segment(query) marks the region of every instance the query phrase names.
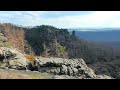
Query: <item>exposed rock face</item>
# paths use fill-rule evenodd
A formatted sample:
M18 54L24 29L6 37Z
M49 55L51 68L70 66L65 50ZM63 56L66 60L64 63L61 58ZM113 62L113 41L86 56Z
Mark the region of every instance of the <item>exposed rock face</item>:
M84 78L88 79L86 78L90 79L88 78L93 79L111 79L113 78L106 75L96 75L94 71L95 70L90 69L92 68L87 67L87 66L84 60L82 59L71 59L55 58L47 58L39 57L41 58L36 58L36 66L38 66L38 70L41 72L45 72L56 75L58 76L55 76L55 79L59 79L59 78L61 79L74 77L75 78L86 79Z
M0 47L0 61L3 61L5 58L9 60L10 59L14 58L16 55L16 54L13 49L12 49L5 47Z
M5 34L0 33L0 41L3 41L4 42L8 40L4 35Z
M27 68L30 64L30 63L24 56L24 55L15 49L14 48L0 47L0 53L1 51L0 56L1 60L0 58L1 63L1 67L4 67L2 68L6 67L14 69L18 69L19 71L19 69L26 70ZM6 59L8 61L9 65L7 67L5 63L4 63L4 59Z
M67 67L68 66L63 65L60 67L60 74L64 74L67 75L67 70L68 72Z

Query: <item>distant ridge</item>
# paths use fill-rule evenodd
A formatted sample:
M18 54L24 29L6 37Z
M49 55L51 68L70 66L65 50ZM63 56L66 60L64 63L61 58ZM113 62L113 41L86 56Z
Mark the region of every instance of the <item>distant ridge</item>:
M80 37L79 38L93 41L120 41L120 28L110 28L96 29L85 29L82 28L78 29L70 29L72 30L69 29L70 34L72 31L76 31L76 36Z
M88 31L95 32L98 31L96 32L101 31L112 31L116 30L114 31L120 30L120 28L68 28L69 31L74 31L72 30L79 31Z

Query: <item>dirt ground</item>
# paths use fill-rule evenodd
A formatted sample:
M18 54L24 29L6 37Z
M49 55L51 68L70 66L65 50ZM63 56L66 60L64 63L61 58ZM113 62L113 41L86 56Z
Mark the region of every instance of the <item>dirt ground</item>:
M20 71L16 70L2 69L0 69L0 79L52 79L53 76L51 75L49 75L45 73L44 74L42 73L29 71L25 71L19 70Z

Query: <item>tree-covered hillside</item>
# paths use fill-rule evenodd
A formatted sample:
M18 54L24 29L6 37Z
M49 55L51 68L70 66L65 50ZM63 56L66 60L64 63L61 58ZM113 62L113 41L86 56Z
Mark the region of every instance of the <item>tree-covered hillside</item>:
M66 43L68 40L70 36L68 31L65 29L60 29L54 28L56 27L41 25L43 26L38 26L25 30L25 35L26 39L28 42L32 47L36 55L42 55L47 54L45 55L49 54L47 55L52 55L56 56L58 54L57 51L60 46L61 48L61 49L66 47Z
M26 39L33 49L36 55L51 56L62 57L60 56L67 58L82 58L88 63L92 63L100 61L100 62L116 60L116 59L120 59L120 48L111 47L106 45L99 44L87 41L86 41L75 36L75 31L71 32L73 33L71 34L70 35L67 29L59 29L52 26L42 25L40 26L38 26L25 30L25 35Z

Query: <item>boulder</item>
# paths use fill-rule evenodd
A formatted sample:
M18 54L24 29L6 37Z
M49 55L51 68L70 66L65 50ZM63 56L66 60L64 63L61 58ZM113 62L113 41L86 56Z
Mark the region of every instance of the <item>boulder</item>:
M60 74L68 75L67 74L67 66L63 65L60 67Z
M2 57L4 57L3 60L4 58L5 60L5 55L8 62L9 66L6 66L7 67L14 69L23 70L30 69L30 64L31 64L29 60L24 57L24 54L20 53L19 51L14 48L0 47L1 52L0 55ZM5 62L2 62L1 67L5 67L5 66Z
M69 66L67 67L68 71L68 75L71 76L73 75L73 71L71 67Z
M73 67L72 70L73 70L73 74L74 76L78 75L78 69Z
M35 58L36 66L37 66L39 71L45 73L45 72L56 75L59 75L55 77L57 78L66 78L64 77L63 76L63 75L68 76L74 77L80 79L93 79L104 78L102 79L106 78L110 78L112 77L102 76L104 75L100 76L95 74L94 70L88 67L83 59L71 59L55 58L51 58L53 57L49 58L40 57L36 59ZM62 77L60 76L62 75Z
M0 41L3 41L4 42L8 40L4 35L5 34L0 33Z
M17 55L15 53L12 49L5 47L0 47L0 61L4 61L6 58L8 60L13 58Z

